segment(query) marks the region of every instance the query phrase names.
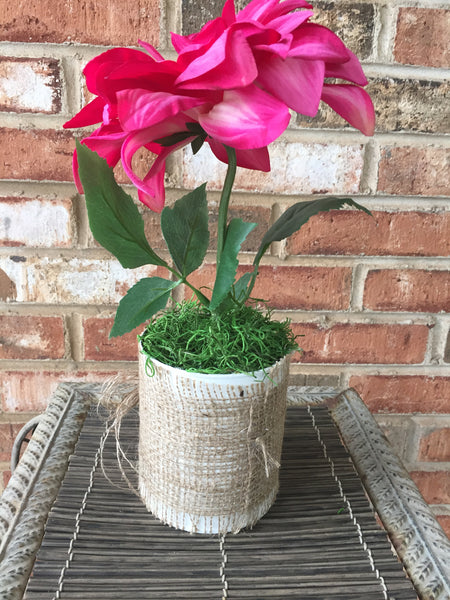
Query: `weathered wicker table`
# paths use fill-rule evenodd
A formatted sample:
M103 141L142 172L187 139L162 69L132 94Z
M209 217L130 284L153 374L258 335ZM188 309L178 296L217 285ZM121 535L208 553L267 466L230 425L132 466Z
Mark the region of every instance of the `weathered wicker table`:
M55 393L0 501L0 596L1 600L106 599L136 600L151 599L278 599L400 599L450 600L450 543L358 395L352 389L337 395L333 388L290 388L280 490L275 506L253 529L228 536L191 535L159 524L125 483L117 466L115 441L111 436L105 440L105 423L95 404L101 389L93 384L62 384ZM136 455L138 418L135 412L124 420L121 433L122 444L131 458ZM374 516L374 508L389 533L393 547ZM103 469L100 463L100 446L104 440Z

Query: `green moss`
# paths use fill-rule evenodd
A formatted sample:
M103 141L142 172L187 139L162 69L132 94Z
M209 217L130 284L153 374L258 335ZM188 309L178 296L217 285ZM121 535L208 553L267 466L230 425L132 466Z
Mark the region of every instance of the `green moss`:
M144 351L148 356L168 365L189 371L213 374L226 373L251 373L268 367L287 354L299 349L296 338L290 328L290 320L282 321L272 320L270 311L264 312L252 306L240 306L220 314L211 313L208 309L193 301L179 304L151 321L144 332L139 338Z

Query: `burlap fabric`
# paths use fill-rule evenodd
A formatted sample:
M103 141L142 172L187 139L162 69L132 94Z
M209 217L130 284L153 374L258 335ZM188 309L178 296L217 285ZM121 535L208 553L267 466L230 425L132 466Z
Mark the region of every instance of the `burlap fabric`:
M139 492L149 511L165 523L183 530L200 533L216 533L235 532L254 523L263 516L274 502L278 490L279 466L285 420L289 357L280 360L264 374L260 372L257 378L247 375L204 375L182 371L154 361L149 364L145 355L140 353L139 409L140 413L139 451Z

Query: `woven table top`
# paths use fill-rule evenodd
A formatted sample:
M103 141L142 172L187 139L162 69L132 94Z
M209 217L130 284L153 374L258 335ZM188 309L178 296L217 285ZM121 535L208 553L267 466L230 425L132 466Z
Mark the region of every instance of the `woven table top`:
M268 598L363 600L414 600L418 597L392 550L385 533L376 521L359 479L326 408L322 406L288 408L288 413L280 478L280 491L274 506L253 529L225 536L192 535L165 526L147 512L142 502L124 482L117 464L115 441L111 435L106 441L103 456L106 479L101 466L99 445L104 433L104 424L93 406L86 420L59 494L50 514L45 535L24 598L30 600L77 599L81 600L216 599L254 600ZM130 459L136 460L138 415L133 412L122 424L121 443ZM131 468L126 469L131 482L136 485L136 478Z

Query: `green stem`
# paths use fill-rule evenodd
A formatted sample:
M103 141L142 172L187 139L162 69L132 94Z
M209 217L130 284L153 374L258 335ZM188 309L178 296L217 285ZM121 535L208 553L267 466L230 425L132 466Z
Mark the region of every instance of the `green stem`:
M250 296L256 281L258 275L259 269L259 264L262 258L270 246L270 244L266 244L260 248L253 262L253 272L248 286L246 292L243 302L246 302Z
M168 271L170 271L178 280L179 278L180 283L183 283L189 287L194 293L197 297L200 303L208 308L210 302L206 296L199 290L195 287L180 273L175 269L169 265L165 261L164 265Z
M210 300L199 290L192 285L185 279L184 278L183 283L186 285L194 292L198 299L201 304L202 304L207 308L208 308L210 304Z
M254 268L251 279L247 288L245 296L243 300L243 304L244 303L248 300L255 284L256 280L258 274L259 264L254 264Z
M175 275L178 280L186 285L194 292L198 299L200 303L204 305L205 307L209 307L210 301L203 293L194 286L188 282L186 278L181 275L177 270L171 267L165 262L165 267L173 274Z
M236 159L236 153L234 149L228 146L225 146L228 158L228 168L221 196L219 208L218 219L217 251L217 266L219 265L225 241L227 225L228 209L232 189L235 177L237 164Z

